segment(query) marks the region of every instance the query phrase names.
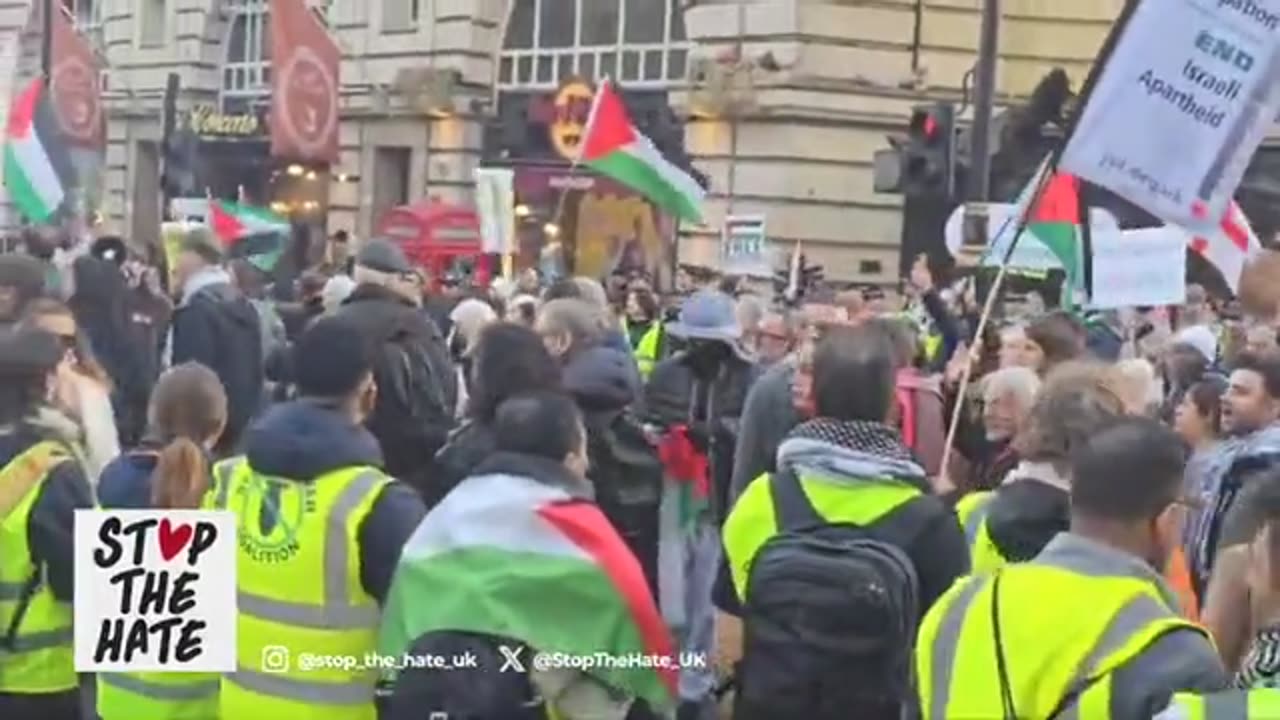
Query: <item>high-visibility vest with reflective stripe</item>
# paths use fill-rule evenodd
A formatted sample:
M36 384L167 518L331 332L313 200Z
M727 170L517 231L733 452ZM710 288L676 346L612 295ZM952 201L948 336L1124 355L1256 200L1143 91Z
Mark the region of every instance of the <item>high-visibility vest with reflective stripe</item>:
M660 347L663 328L661 322L654 321L641 337L634 349L633 354L641 377L647 380L659 359Z
M943 338L941 334L933 332L924 335L922 343L924 357L927 362L933 362L937 360L943 348Z
M1034 562L1009 564L995 573L971 576L956 583L929 611L920 627L916 650L916 665L923 720L1004 717L993 627L993 582L999 577L999 615L1002 644L1016 716L1035 718L1055 717L1070 720L1111 717L1112 673L1170 630L1185 629L1204 634L1205 630L1178 617L1155 586L1146 577L1103 575L1108 569L1048 564L1043 555ZM1074 694L1075 702L1063 702Z
M987 520L995 493L990 491L972 493L961 499L956 506L956 511L966 538L970 552L971 566L974 573L992 571L1008 563L988 533Z
M1176 694L1168 709L1156 716L1155 720L1275 720L1280 719L1280 689L1265 688L1250 690L1231 690L1201 695L1186 693Z
M334 471L306 483L258 475L242 457L215 465L213 486L205 502L210 507L234 510L238 520L237 597L238 610L237 671L223 676L219 706L222 718L276 717L303 720L375 720L374 693L377 668L299 667L303 656L358 659L375 651L380 612L376 601L361 587L358 532L381 491L391 481L380 471L370 467L352 467Z
M873 524L900 506L921 495L920 490L903 482L891 479L867 479L852 483L826 477L802 470L798 477L806 496L816 512L830 523L847 523L862 526ZM778 532L769 476L767 472L750 483L735 503L722 529L722 539L734 587L740 599L744 599L749 569L759 549Z
M97 712L102 720L218 720L219 675L212 673L173 673L139 672L135 673L101 673L97 675Z
M34 445L14 459L0 471L0 486L16 482L15 473L36 472L39 477L0 521L0 636L7 632L17 613L22 612L12 647L0 647L0 693L39 694L60 692L77 687L78 679L74 669L72 606L55 598L45 576L47 568L33 563L28 537L30 514L50 471L66 457L66 451L56 443L42 442ZM24 592L32 581L36 582L23 612L20 608Z

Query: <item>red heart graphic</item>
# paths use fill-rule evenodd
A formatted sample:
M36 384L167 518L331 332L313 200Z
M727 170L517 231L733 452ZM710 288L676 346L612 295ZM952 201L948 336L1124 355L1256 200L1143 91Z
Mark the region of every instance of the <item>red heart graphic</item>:
M193 534L193 527L188 524L173 526L168 519L162 519L159 525L158 537L161 555L165 561L169 561L183 550L191 539Z

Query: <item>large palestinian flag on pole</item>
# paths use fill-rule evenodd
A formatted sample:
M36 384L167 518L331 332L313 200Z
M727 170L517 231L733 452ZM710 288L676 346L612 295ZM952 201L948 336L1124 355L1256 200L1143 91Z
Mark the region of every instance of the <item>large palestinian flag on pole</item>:
M214 233L222 243L229 257L243 257L264 272L270 272L282 254L290 229L288 220L265 209L249 205L217 200L209 200L209 223Z
M627 658L628 666L580 668L614 689L645 700L656 709L672 708L676 693L676 666L671 638L650 593L638 562L599 509L592 503L572 499L565 490L520 477L492 473L467 479L427 515L403 550L384 612L379 642L380 653L399 657L421 635L436 631L459 631L511 638L543 653L561 653L575 658L598 657ZM532 656L524 656L525 668L533 669Z
M10 109L4 147L3 181L11 200L30 221L38 223L48 220L65 200L67 188L73 183L75 173L53 104L42 78L37 78L15 99Z
M604 80L595 94L581 146L579 162L635 190L668 213L688 222L701 222L705 191L692 176L666 159L649 138L639 131L632 123L624 103L609 81Z

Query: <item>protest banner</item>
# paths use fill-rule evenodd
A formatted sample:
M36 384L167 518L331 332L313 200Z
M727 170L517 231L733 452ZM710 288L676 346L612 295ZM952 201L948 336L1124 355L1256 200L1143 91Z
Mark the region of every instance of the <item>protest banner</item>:
M516 247L515 226L514 171L506 168L477 168L474 172L476 187L476 205L481 227L481 243L483 252L506 256L514 252Z
M1098 309L1181 304L1185 301L1187 246L1190 235L1185 231L1175 227L1166 226L1123 231L1095 232L1093 239L1093 287L1088 306Z
M721 271L726 274L743 275L761 277L771 277L773 273L773 260L766 234L766 224L764 216L729 216L724 223L721 246Z
M75 520L74 662L78 672L169 671L194 672L226 672L236 670L236 523L234 513L222 511L166 510L77 510Z
M1085 100L1084 108L1063 152L1059 167L1099 186L1105 187L1171 224L1199 230L1213 228L1223 216L1251 158L1277 114L1280 103L1280 0L1142 0L1131 13Z

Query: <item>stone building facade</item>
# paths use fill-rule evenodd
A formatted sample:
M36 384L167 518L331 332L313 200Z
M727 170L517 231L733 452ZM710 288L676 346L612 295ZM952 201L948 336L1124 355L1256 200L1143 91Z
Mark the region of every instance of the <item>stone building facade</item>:
M681 227L680 259L715 265L721 221L727 214L763 214L781 252L799 240L812 260L827 264L828 276L867 282L893 282L897 273L902 198L872 192L872 158L891 132L901 132L912 105L932 99L958 100L976 56L981 0L334 0L316 6L342 50L340 163L305 175L315 187L317 223L367 236L380 213L394 204L428 197L470 203L473 170L488 156L503 95L524 91L552 91L570 77L615 77L622 88L658 91L683 125L684 150L711 182L705 227ZM162 97L169 72L181 76L180 112L200 105L222 113L259 111L269 100L266 0L93 0L100 5L87 13L108 64L105 95L109 120L102 209L105 226L141 238L150 236L157 220ZM1062 66L1080 84L1123 0L1004 0L998 87L1001 103L1025 94L1051 67Z

